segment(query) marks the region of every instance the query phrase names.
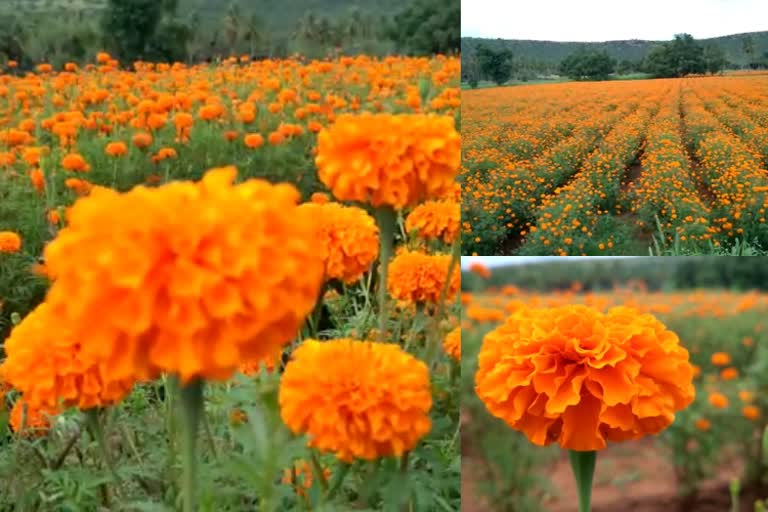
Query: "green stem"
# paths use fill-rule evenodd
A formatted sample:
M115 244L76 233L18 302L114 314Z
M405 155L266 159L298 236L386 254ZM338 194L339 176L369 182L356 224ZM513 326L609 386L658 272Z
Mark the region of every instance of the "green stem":
M591 493L596 461L597 451L580 451L570 450L569 454L572 468L576 482L579 496L579 512L590 512L591 508Z
M458 240L453 244L452 251L452 256L448 267L446 281L442 287L439 300L433 320L433 326L427 344L427 350L425 355L425 359L431 370L437 361L440 349L440 334L439 323L444 313L447 299L447 295L449 290L453 273L460 264L461 256L461 246Z
M380 263L379 296L379 330L378 341L384 341L388 314L388 294L387 287L388 267L393 252L395 231L397 223L397 215L395 210L387 206L383 206L375 209L375 216L380 232L380 250L379 259Z
M343 481L346 475L349 471L352 465L348 463L341 462L339 466L330 483L326 497L326 502L330 502L335 496L338 491L342 486Z
M328 483L325 478L324 472L316 453L313 449L311 452L311 464L315 479L318 483L323 491L327 492L328 487Z
M204 388L204 379L195 379L180 389L180 402L184 427L183 428L181 456L183 468L183 479L182 488L184 503L184 512L194 512L196 508L196 494L197 466L196 449L198 429L204 408L203 396Z

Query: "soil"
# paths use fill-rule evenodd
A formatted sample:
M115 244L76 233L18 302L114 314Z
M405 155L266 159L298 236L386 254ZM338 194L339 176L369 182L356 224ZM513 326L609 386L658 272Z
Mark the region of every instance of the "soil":
M720 467L716 477L701 483L698 494L691 497L680 497L673 468L660 449L650 440L613 445L599 454L593 487L592 512L726 512L731 510L729 487L730 480L741 475L742 468L736 463L725 464ZM549 477L557 494L544 503L542 512L576 512L577 494L567 454L563 452L562 457L549 469ZM464 456L462 467L462 512L493 512L479 494L475 485L477 471L473 469L472 455ZM743 490L741 494L740 510L751 512L758 496L766 497L765 491Z

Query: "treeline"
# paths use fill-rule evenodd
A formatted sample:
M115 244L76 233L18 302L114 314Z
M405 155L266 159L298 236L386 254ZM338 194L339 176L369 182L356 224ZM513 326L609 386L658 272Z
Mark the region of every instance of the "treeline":
M462 70L463 80L474 86L482 80L491 81L500 85L512 79L526 81L536 77L555 74L577 80L604 80L616 75L626 75L640 73L653 77L680 77L692 74L715 74L727 69L747 68L752 69L768 69L768 50L759 50L765 46L763 39L747 35L739 37L741 54L745 55L746 65L729 61L725 48L733 45L735 36L698 41L688 34L679 34L671 41L652 44L643 57L632 59L626 58L618 59L609 52L610 43L585 43L556 63L530 54L511 50L515 45L504 45L502 40L492 44L482 42L463 48L472 55L465 55Z
M750 289L768 290L768 268L759 257L701 257L677 258L643 257L631 258L603 258L584 260L563 260L555 258L550 262L493 267L491 277L485 280L469 272L462 272L462 289L467 290L478 290L490 286L500 287L509 284L522 288L546 291L568 289L576 282L581 284L585 290L606 290L629 283L641 281L651 290L705 288Z
M98 51L105 49L125 63L141 60L163 62L195 62L242 55L258 58L284 57L297 53L312 58L331 56L364 54L379 55L393 54L422 55L458 53L460 43L460 4L458 0L408 0L395 12L387 13L351 8L343 14L304 12L288 31L275 26L268 12L251 12L235 0L219 11L187 9L176 0L107 0L103 8L86 10L68 9L62 5L54 11L26 12L0 4L0 65L11 59L18 62L21 69L29 69L37 63L47 62L58 68L67 62L91 61Z

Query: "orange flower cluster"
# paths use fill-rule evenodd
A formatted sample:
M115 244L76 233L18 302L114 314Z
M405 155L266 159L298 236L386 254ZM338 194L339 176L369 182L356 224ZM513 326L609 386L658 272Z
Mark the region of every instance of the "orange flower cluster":
M68 224L44 250L53 284L47 298L52 314L71 329L72 337L81 343L83 355L101 364L113 380L151 378L162 372L178 374L184 382L194 378L225 379L231 376L241 363L267 359L295 335L319 295L324 266L321 255L315 250L311 218L296 207L299 195L295 188L252 179L234 186L235 168L210 170L199 183L175 182L156 188L137 187L124 194L101 188L75 203L68 214Z
M20 236L16 232L10 231L0 231L0 253L15 253L20 251L22 242Z
M391 296L398 300L413 304L437 304L440 300L442 292L447 282L448 286L445 300L452 301L460 287L461 276L458 268L454 268L449 278L448 273L452 257L448 255L433 255L418 251L403 249L390 261L387 288Z
M0 367L4 380L23 393L25 401L34 408L55 409L61 407L66 408L74 406L84 409L106 406L119 402L133 387L134 379L112 380L109 372L101 372L99 367L89 361L83 356L81 345L67 332L66 327L53 318L47 304L43 303L31 313L14 329L4 345L6 358Z
M294 433L305 433L309 435L310 445L321 451L334 453L340 460L350 462L357 458L371 460L382 457L399 456L412 449L431 428L429 413L432 403L428 369L424 363L402 350L398 345L341 339L325 342L307 340L294 352L292 361L288 363L280 384L279 399L282 419Z
M420 114L401 115L364 113L360 115L341 115L330 128L322 130L318 135L318 153L316 160L319 178L339 200L369 203L375 207L390 206L399 209L438 197L451 191L460 165L461 141L452 117Z
M541 309L523 308L510 316L506 322L485 336L479 356L479 366L476 376L476 391L491 413L525 434L533 444L544 445L556 442L563 448L580 451L605 449L607 441L625 441L660 432L672 423L676 412L688 406L694 399L693 372L688 353L679 343L678 337L654 317L626 307L613 308L606 313L581 305Z
M286 468L283 473L282 483L292 485L296 493L300 496L305 497L308 491L312 486L314 481L312 468L309 462L305 460L297 460L294 464L292 468ZM323 477L326 481L330 479L331 473L330 468L323 467Z
M459 362L461 361L461 327L459 326L448 333L445 338L443 345L444 351L452 358Z
M318 242L316 250L324 254L326 279L338 279L348 284L358 281L371 266L378 256L379 250L379 231L374 219L363 209L332 202L322 204L313 202L302 204L299 209L305 211L312 220L317 231Z
M458 237L460 221L460 204L454 201L428 201L414 208L406 218L405 227L408 232L417 232L419 236L425 239L440 239L449 245Z

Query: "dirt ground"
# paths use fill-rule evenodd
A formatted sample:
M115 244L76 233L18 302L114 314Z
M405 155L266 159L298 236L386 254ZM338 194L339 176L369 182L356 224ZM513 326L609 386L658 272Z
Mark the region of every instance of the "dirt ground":
M593 492L593 512L726 512L730 510L730 497L728 487L731 479L741 474L741 468L736 465L725 465L720 468L717 477L702 483L700 493L693 498L685 499L678 498L675 477L672 466L650 440L612 446L598 456ZM545 502L542 512L576 512L577 496L567 453L562 456L552 467L549 475L558 495ZM479 495L475 487L476 475L471 457L465 457L462 466L462 512L493 512ZM742 492L741 511L752 512L755 498L754 493Z

